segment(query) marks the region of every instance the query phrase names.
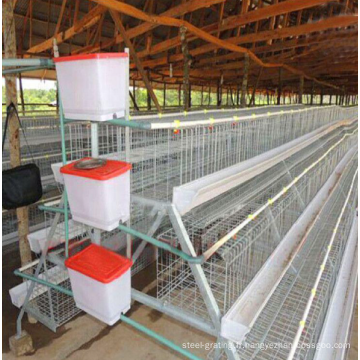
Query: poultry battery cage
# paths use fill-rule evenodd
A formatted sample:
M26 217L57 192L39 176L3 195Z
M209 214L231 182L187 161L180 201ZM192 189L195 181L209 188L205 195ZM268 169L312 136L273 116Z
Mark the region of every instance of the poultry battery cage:
M295 337L297 319L310 295L315 269L303 265L311 261L307 248L319 249L311 255L320 260L327 235L320 233L325 223L330 226L339 216L339 208L344 202L348 205L345 216L341 216L341 244L335 246L332 256L337 265L323 275L332 280L321 282L323 303L311 312L312 325L307 334L313 339L319 338L342 258L355 214L354 195L346 202L346 194L357 191L352 181L356 175L354 164L356 154L357 108L285 106L241 109L189 112L129 118L128 109L124 119L114 119L103 123L75 122L67 121L60 110L63 163L90 156L125 161L132 163L131 186L131 215L129 221L110 233L81 227L76 236L69 235L68 222L70 214L65 191L59 203L41 207L51 220L47 243L61 232L66 245L49 252L46 245L39 262L32 268L23 268L15 273L29 281L27 294L18 320L18 333L21 333L21 319L25 310L53 329L78 313L75 304L68 299L72 294L63 264L65 258L90 242L109 241L114 250L126 252L134 261L133 274L155 259L157 263L157 299L132 289L131 298L214 336L222 349L208 355L217 359L225 355L228 359L253 358L254 354L243 346L246 341L281 338L291 342ZM272 286L266 298L257 299L258 305L249 322L229 319L231 313L242 314L237 305L249 297L247 289L256 283L266 267L276 262L279 249L316 201L318 195L338 173L344 173L331 188L322 209L326 216L320 217L312 224L304 246L298 249L299 258L292 254L280 274L276 273L268 283ZM282 331L277 324L282 318L275 306L280 302L283 309L293 307L294 322ZM247 327L243 335L234 338L226 325L232 321L237 326ZM277 358L286 359L288 352L273 354L263 352L263 359ZM56 267L65 277L57 280L48 275ZM315 354L297 352L293 358L310 358ZM62 319L54 315L54 309L61 309ZM296 298L297 291L302 291L303 298ZM56 297L57 292L67 296Z

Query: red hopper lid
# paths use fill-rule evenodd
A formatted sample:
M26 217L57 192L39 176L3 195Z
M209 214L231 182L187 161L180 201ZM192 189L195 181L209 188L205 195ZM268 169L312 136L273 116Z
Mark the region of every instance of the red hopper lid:
M118 278L128 270L132 265L132 260L131 260L95 244L92 244L75 255L67 259L65 262L66 267L81 273L98 281L104 283L109 283Z
M131 164L125 162L113 160L106 160L106 164L98 168L88 169L82 169L76 168L76 164L84 160L89 160L92 158L84 158L80 160L63 166L60 170L61 173L71 175L99 180L108 180L123 174L132 168Z
M121 58L128 57L128 54L124 52L120 53L103 53L87 54L83 54L53 58L54 63L63 62L75 61L82 60L104 59L115 58Z

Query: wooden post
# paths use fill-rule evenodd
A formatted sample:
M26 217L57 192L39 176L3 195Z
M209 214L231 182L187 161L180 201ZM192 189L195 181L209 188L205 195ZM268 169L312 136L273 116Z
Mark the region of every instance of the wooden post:
M311 105L313 105L314 91L314 81L312 81L311 90L310 106Z
M320 103L320 105L323 105L323 100L324 92L323 94L324 90L323 92L323 87L321 87Z
M208 96L209 94L208 102L208 106L212 105L211 104L211 83L209 86L209 92Z
M257 78L256 81L255 85L253 89L252 96L250 102L250 106L255 106L255 99L256 91L258 87L261 76L262 75L263 67L261 67Z
M165 111L166 103L166 84L164 81L163 88L163 108Z
M151 98L148 88L147 91L147 110L151 110ZM147 78L150 79L150 69L148 69L147 72Z
M5 51L4 58L16 58L16 44L15 23L13 10L14 4L13 0L8 0L2 2L3 32L4 49ZM21 207L16 210L18 226L19 248L20 252L21 264L23 266L32 261L30 246L27 237L29 232L28 211L28 207ZM21 163L20 141L19 130L19 123L16 117L13 114L9 119L10 164L12 168L20 165ZM17 107L17 98L16 75L5 75L6 106L13 102Z
M191 58L189 53L188 46L186 38L186 33L187 29L186 28L182 26L180 29L181 49L183 54L184 60L184 64L183 85L183 102L184 110L188 110L189 108L190 97L189 80L189 75L191 62Z
M282 72L283 70L280 66L279 71L279 82L278 86L277 101L277 105L280 105L281 100L282 88Z
M217 106L221 106L222 99L221 90L221 82L219 79L217 86Z
M242 84L241 93L241 107L246 107L246 98L248 82L248 76L250 60L248 54L245 54L244 57L244 71Z
M25 116L25 108L24 95L22 83L22 77L20 72L19 75L19 80L20 94L22 109L23 116Z
M56 114L59 115L59 86L57 80L56 83Z
M135 79L133 79L133 90L134 104L136 101L136 85L135 87L136 83L135 85Z
M192 104L192 100L191 95L192 94L191 89L191 85L189 81L189 89L188 104L188 108L191 108Z
M147 110L151 110L151 97L148 91L147 92Z
M181 104L181 84L179 85L178 98L178 105L180 108Z
M136 102L135 95L135 91L134 94L129 90L129 94L132 101L134 105L134 107L137 111L141 111L140 110Z
M203 84L201 87L201 106L203 106Z
M230 93L231 105L234 106L235 106L235 101L234 100L232 87L230 87Z
M148 78L140 60L137 55L133 45L128 36L122 23L119 13L113 10L108 9L114 22L116 27L121 35L123 39L125 44L129 49L131 55L138 70L142 77L144 83L147 89L149 95L153 101L158 112L161 112L161 108L159 104L156 96L153 90L150 82Z
M329 97L329 105L333 104L332 103L332 94L330 94Z
M302 104L303 91L304 85L304 76L300 76L299 90L298 103L298 104Z

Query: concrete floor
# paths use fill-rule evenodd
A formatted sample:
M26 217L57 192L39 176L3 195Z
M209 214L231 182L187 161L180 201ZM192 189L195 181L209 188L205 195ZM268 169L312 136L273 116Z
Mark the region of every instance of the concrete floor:
M33 338L35 351L32 355L16 358L10 351L8 345L8 336L15 334L15 323L18 310L10 302L8 288L14 286L19 280L11 274L17 261L16 256L12 257L7 256L7 261L3 263L3 360L61 360L65 359L74 360L95 360L104 359L109 360L130 359L161 360L177 360L185 358L141 333L130 326L120 322L112 327L107 326L88 315L82 314L60 328L56 334L53 333L41 324L29 324L25 318L24 327ZM127 314L133 319L171 340L181 347L185 342L208 344L213 344L215 339L145 306L135 303ZM134 279L137 288L153 295L155 281L146 286L146 279L153 278L155 273L155 267L150 266ZM348 360L358 359L358 345L357 340L358 328L357 319L358 321L357 310L354 317L354 322L351 345L348 355ZM202 348L198 349L189 350L205 360L210 350Z

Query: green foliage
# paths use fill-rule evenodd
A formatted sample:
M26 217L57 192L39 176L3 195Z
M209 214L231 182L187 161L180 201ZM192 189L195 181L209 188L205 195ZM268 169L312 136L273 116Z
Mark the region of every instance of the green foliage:
M56 88L48 90L32 89L24 89L24 98L25 104L32 104L30 105L26 105L26 111L30 111L33 113L37 111L54 111L55 107L49 105L56 102ZM175 107L179 106L179 99L181 107L183 104L183 92L181 92L180 97L177 89L166 89L166 107ZM146 89L140 88L135 88L135 98L138 106L143 110L147 108L147 93ZM216 93L210 93L204 89L203 96L203 106L216 106ZM191 96L192 102L192 106L201 106L201 91L192 91ZM158 99L160 106L163 107L164 101L164 91L155 88L155 93ZM228 98L225 90L222 96L222 106L231 105L230 95ZM256 105L262 105L266 104L266 97L256 96ZM2 86L2 102L5 103L5 88ZM20 93L18 91L18 103L21 104ZM233 94L234 101L236 101L236 94ZM153 102L151 106L154 111L155 108ZM132 101L130 99L130 106L133 107ZM5 112L5 106L3 106L3 112ZM249 102L249 97L246 102ZM39 104L45 104L43 105L37 105ZM20 105L19 108L21 110Z
M166 107L174 107L179 106L179 95L178 90L172 89L168 89L166 92ZM135 97L137 104L140 108L147 107L147 93L146 89L140 88L135 88ZM201 106L201 91L191 91L192 106ZM157 97L159 103L162 108L164 101L164 91L157 89L154 90ZM209 93L206 91L204 91L203 96L203 106L209 105ZM216 105L216 94L211 92L210 97L210 105ZM183 93L181 90L180 99L180 105L184 104L183 103ZM152 102L152 108L154 108L154 103ZM131 106L133 105L131 101Z
M56 89L45 90L35 89L24 89L24 100L25 104L36 104L34 105L27 105L26 108L27 111L32 110L30 111L47 110L54 110L54 108L47 106L56 101ZM6 101L5 87L3 85L2 90L2 103L4 104ZM20 92L18 90L18 103L21 104ZM3 111L7 110L3 105ZM35 105L37 104L47 104L45 105Z

